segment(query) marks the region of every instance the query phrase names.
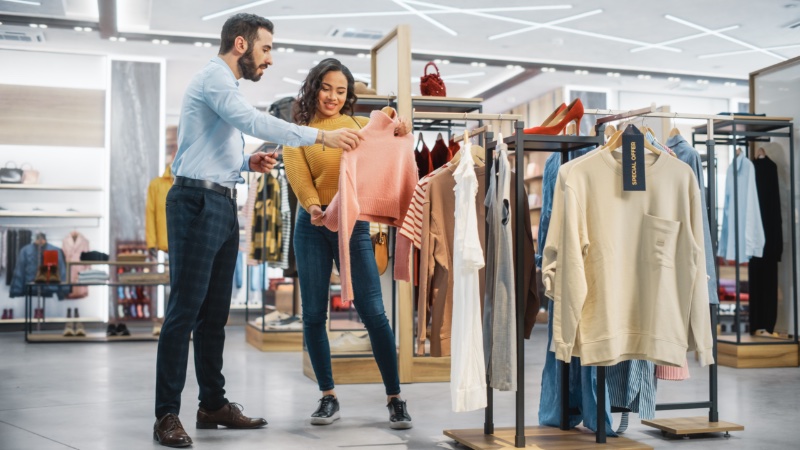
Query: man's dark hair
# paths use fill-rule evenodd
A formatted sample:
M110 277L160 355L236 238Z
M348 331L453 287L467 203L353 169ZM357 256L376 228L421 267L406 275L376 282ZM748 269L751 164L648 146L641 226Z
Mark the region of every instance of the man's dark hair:
M248 48L252 48L254 42L258 35L258 29L263 28L274 34L274 26L271 21L263 17L254 14L246 13L239 13L227 19L222 28L221 35L221 41L219 53L220 55L228 53L233 47L237 36L241 36L248 42Z

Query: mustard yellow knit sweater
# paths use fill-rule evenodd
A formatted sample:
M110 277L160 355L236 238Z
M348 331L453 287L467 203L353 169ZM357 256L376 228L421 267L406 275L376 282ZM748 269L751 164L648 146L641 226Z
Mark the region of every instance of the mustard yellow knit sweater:
M299 147L284 147L283 156L287 178L299 201L303 208L307 210L311 205L328 205L338 192L340 164L342 149L327 147L323 150L322 144L316 144L311 146ZM368 117L342 115L336 118L320 120L314 119L307 126L323 130L330 131L342 128L360 129L368 123Z

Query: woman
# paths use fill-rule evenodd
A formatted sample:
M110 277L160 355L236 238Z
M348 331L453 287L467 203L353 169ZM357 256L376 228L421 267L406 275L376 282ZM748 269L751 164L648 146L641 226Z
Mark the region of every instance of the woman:
M339 419L339 404L334 388L331 365L331 357L326 325L329 299L329 283L333 262L339 263L338 235L324 227L322 221L324 210L338 192L341 149L315 145L300 148L285 147L284 161L289 181L302 207L298 214L293 242L297 263L303 312L303 331L308 352L322 395L319 405L311 417L311 424L326 425ZM385 314L379 277L370 239L368 222L358 221L350 240L351 269L354 291L354 305L368 332L374 355L386 389L391 429L409 429L413 424L401 397L394 335ZM335 59L330 58L322 61L310 71L300 90L294 113L295 122L325 131L343 128L362 129L368 122L369 118L352 116L355 102L354 79L348 68ZM412 129L408 120L401 120L395 134L407 134Z

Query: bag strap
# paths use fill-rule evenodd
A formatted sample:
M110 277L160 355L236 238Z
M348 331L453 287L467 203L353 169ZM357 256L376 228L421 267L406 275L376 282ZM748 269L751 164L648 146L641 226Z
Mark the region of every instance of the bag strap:
M31 164L26 162L24 163L22 163L19 168L23 170L32 170L33 168Z
M424 142L423 133L421 132L420 131L419 136L417 143L415 147L415 150L419 150L420 143L422 143L424 147L425 143Z
M436 74L439 75L439 71L438 68L435 63L431 61L432 62L427 63L425 67L424 74L424 75L428 75L428 67L431 66L436 70Z
M9 168L14 169L18 168L17 164L16 163L12 161L8 161L5 166L5 168ZM10 168L9 165L12 165Z

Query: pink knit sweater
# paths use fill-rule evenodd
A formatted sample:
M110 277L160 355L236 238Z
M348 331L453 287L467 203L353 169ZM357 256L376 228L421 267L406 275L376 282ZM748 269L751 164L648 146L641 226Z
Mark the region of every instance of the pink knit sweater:
M350 270L350 239L357 219L400 227L408 209L418 178L413 149L414 138L410 133L404 136L394 136L394 130L398 124L395 111L391 110L390 115L378 110L371 112L369 123L362 129L364 139L356 150L342 153L338 192L326 209L323 220L326 227L332 231L338 231L342 300L354 300Z

